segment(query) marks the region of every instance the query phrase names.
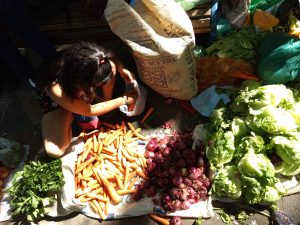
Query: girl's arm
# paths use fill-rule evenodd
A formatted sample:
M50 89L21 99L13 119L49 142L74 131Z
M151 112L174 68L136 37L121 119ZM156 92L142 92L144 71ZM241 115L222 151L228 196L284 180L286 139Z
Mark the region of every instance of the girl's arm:
M53 100L63 108L73 113L74 113L86 116L98 116L109 112L120 107L120 106L125 104L127 103L129 104L134 101L134 97L132 96L128 96L128 98L124 97L120 97L107 101L95 104L90 104L84 101L85 100L73 99L73 100L64 94L59 84L56 84L46 89L49 95L52 99Z
M115 79L116 81L115 76L113 79L109 80L109 82L102 87L102 91L103 99L106 101L111 100L113 96L113 91L115 84Z

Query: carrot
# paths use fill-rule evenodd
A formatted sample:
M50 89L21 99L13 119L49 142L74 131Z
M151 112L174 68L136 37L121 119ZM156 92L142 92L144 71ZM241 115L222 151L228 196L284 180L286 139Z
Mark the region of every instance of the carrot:
M93 199L97 199L99 201L103 202L107 202L108 200L108 199L103 197L103 196L88 192L87 194L86 192L86 196Z
M162 225L170 225L170 223L169 219L162 217L156 214L148 214L149 217L156 222L157 222Z
M123 148L122 151L123 156L129 161L131 162L135 162L136 160L137 159L129 154L127 149Z
M120 195L125 195L134 193L138 190L134 189L130 189L132 190L126 189L122 190L118 190L117 193Z
M112 154L116 153L117 150L110 147L103 147L103 151L106 151L104 152Z
M102 151L103 147L103 142L101 141L99 141L97 152L99 156L100 155Z
M88 188L89 187L93 185L97 184L97 180L93 180L95 179L92 180L87 183Z
M142 120L141 119L141 124L143 124L149 117L154 111L154 107L150 107L146 113L145 114Z
M103 194L103 189L101 188L99 188L95 190L92 190L92 193L97 194Z
M109 213L109 202L105 202L104 211L106 215Z
M122 121L121 124L122 130L123 128L123 133L126 134L126 132L127 128L125 123L123 119Z
M118 184L119 189L124 189L124 186L119 176L115 176L117 184Z
M130 165L126 165L125 169L124 180L124 187L126 185L128 181L130 167L128 166Z
M98 145L97 136L95 134L91 137L93 137L93 150L96 154L98 151Z
M136 169L139 167L136 163L129 163L129 165L128 163L129 167L135 170Z
M100 206L98 201L94 200L92 200L92 202L95 206L97 209L97 211L101 219L104 220L105 219L105 215L101 207Z
M77 167L79 167L80 164L82 159L82 155L79 155L77 159L76 166Z
M127 122L128 126L130 129L130 131L131 129L135 136L136 136L142 140L147 140L148 138L144 136L137 132L136 131L136 130L133 125L129 122Z
M134 178L130 183L127 188L127 189L131 189L134 185L138 179L138 176Z
M98 175L100 178L103 184L107 190L112 200L117 204L121 201L121 198L120 197L117 193L115 189L115 188L112 187L110 183L100 172L101 171L98 171Z
M125 144L129 144L130 143L138 140L140 138L136 137L133 137L135 138L127 138L124 142Z
M81 136L79 137L83 137L85 139L89 139L92 135L97 133L98 132L100 131L96 129L96 130L91 131L90 133L84 133L79 135L83 135Z
M122 164L124 168L126 167L127 163L127 162L125 157L122 157Z
M83 163L86 159L86 158L91 151L93 146L93 144L91 140L87 145L87 146L84 152L83 151L81 162Z
M138 174L136 173L138 172L134 171L128 175L127 182L128 182L134 177Z
M112 129L114 130L117 128L115 126L109 123L103 121L102 124L107 127Z
M91 157L91 158L83 163L76 169L75 174L76 175L79 173L90 164L94 162L96 158L97 157Z
M93 199L89 198L86 198L84 195L78 198L80 201L80 202L84 203L89 201Z
M106 140L105 141L105 145L109 145L113 143L116 138L117 140L118 136L119 138L120 132L118 131L116 132L109 136L110 137Z
M137 170L136 170L138 175L143 178L145 179L149 179L148 178L145 174L141 169L142 168L137 168Z
M91 203L89 204L93 212L94 211L97 215L98 213L98 212L97 208L93 202L89 202Z
M125 135L124 133L124 139L132 137L133 133L132 130L128 130L126 133Z
M116 156L112 156L107 154L102 153L101 156L102 158L112 160L112 161L116 160Z
M117 147L117 159L120 163L121 162L122 156L123 141L123 140L120 136L119 147L118 149Z
M102 185L102 182L99 176L98 175L97 170L93 168L94 169L92 169L96 179L100 185L101 183Z

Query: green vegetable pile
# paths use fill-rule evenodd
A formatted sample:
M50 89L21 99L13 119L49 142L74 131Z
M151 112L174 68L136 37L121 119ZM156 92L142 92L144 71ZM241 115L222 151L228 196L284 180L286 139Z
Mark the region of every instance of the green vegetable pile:
M278 201L281 197L287 193L286 187L279 181L279 176L289 178L300 173L300 101L299 92L295 89L289 88L284 85L267 85L263 86L260 82L252 81L245 81L241 89L235 92L231 96L232 100L231 104L222 106L214 110L210 117L210 122L207 126L206 149L206 154L209 161L214 172L213 182L211 190L211 195L219 197L225 197L242 200L250 204L272 205Z
M239 59L254 64L256 63L257 56L256 51L258 44L262 37L263 37L264 33L257 33L253 27L247 26L249 27L245 27L238 31L234 30L227 35L212 43L206 50L207 55L210 56L226 57L234 59Z
M38 161L33 161L25 165L23 170L16 173L13 179L12 186L8 189L11 199L11 204L13 211L13 215L25 214L28 220L32 221L43 216L46 212L45 208L49 206L56 200L56 196L57 192L61 189L64 184L60 158L49 162L45 163Z

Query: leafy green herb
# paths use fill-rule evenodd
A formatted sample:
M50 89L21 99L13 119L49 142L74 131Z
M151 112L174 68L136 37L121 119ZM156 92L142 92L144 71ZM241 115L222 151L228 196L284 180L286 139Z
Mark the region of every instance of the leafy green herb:
M198 217L194 224L195 225L202 225L203 224L202 221L202 217L200 217L202 216Z
M46 213L45 208L51 205L56 199L56 193L62 188L63 184L64 184L60 158L47 163L43 163L39 161L29 163L24 166L23 170L16 173L13 179L12 185L8 190L11 197L11 204L13 211L13 215L25 214L28 220L32 221L43 216Z

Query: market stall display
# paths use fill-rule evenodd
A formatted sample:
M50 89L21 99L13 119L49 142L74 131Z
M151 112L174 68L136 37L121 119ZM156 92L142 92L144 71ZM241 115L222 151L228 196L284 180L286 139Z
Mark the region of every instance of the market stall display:
M300 193L299 177L300 171L300 103L298 77L299 12L294 9L290 10L287 25L271 11L282 1L276 0L263 5L263 1L252 1L249 10L243 10L246 21L241 21L241 28L231 27L230 32L220 35L217 40L202 47L203 51L196 59L196 74L199 96L191 100L189 115L202 114L197 127L190 126L188 131L144 134L144 130L153 128L147 121L150 116L155 119L161 110L151 105L140 120L133 115L129 121L140 121L136 124L125 120L114 122L105 119L99 129L87 132L83 131L78 137L74 137L72 144L65 155L61 159L61 165L56 160L45 164L38 161L27 164L18 171L12 183L7 182L7 169L0 168L0 187L12 197L10 203L15 214L25 214L30 221L47 215L55 217L68 215L72 212L79 212L90 218L100 219L104 224L107 220L145 215L162 224L183 224L182 218L198 218L197 222L214 216L213 205L214 201L233 204L228 208L236 206L257 213L262 213L260 209L268 209L268 213L262 212L275 224L297 224L295 220L276 206L287 195ZM136 8L121 4L127 11L118 10L111 0L106 11L112 29L132 48L134 54L147 88L151 88L162 96L190 100L196 91L193 86L194 78L188 81L193 85L180 81L187 94L183 98L180 92L173 89L168 93L151 85L165 87L155 66L162 67L170 60L165 54L163 60L158 53L160 47L164 49L165 45L155 41L163 39L166 31L172 38L178 38L174 29L159 31L156 23L149 25L152 19L143 7L156 1L141 1L136 4ZM5 168L12 162L15 166L20 161L16 146L11 143L5 145L12 149L0 154L0 159ZM134 21L143 21L143 28L150 32L149 36L128 32L127 21L120 17L124 13ZM174 46L166 53L172 53L171 61L179 58L194 63L194 56L190 58L190 48L193 44L193 35L187 32L189 36L184 40L185 53L184 57L173 54ZM57 162L55 170L60 172L46 176L34 174L51 168ZM175 72L165 72L171 76L165 80L172 82L178 81L180 76ZM235 223L230 216L223 213L220 217L223 222L230 224ZM145 54L152 59L144 62L141 54ZM43 185L34 185L41 182L32 176L43 179ZM194 72L192 64L189 68L190 75ZM173 100L177 107L184 105ZM168 110L168 105L164 104L163 110ZM156 9L150 9L151 13L156 14ZM9 189L4 188L4 183L8 183ZM166 21L173 25L179 25L172 21ZM166 4L160 1L159 6ZM163 124L160 130L166 129ZM268 11L269 6L275 7ZM186 31L191 31L188 25Z

